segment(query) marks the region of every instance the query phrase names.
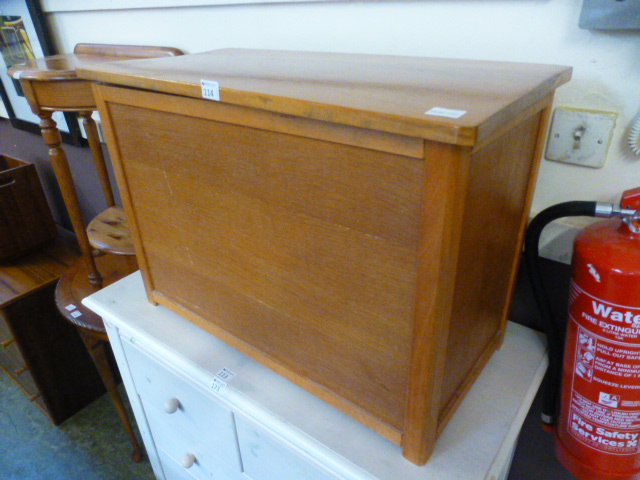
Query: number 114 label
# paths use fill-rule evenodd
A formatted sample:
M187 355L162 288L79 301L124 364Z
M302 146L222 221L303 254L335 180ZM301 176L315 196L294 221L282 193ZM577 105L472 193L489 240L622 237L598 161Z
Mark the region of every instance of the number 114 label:
M216 101L220 101L219 83L215 81L207 80L201 80L202 94L203 98Z

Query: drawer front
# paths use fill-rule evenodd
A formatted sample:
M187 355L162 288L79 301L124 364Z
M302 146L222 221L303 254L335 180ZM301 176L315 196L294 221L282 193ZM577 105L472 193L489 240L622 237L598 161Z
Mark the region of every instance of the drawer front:
M185 442L178 441L175 446L173 443L169 444L170 452L160 447L157 449L161 464L164 471L166 480L182 479L197 480L248 480L241 472L231 470L226 466L220 463L214 464L205 456L201 455L197 449L181 448Z
M74 80L50 82L48 81L34 81L30 82L39 105L42 105L54 110L67 109L79 109L96 110L95 102L91 88L91 82L74 79Z
M233 414L217 401L186 380L179 377L125 340L122 343L137 392L140 396L156 445L179 461L186 453L195 453L199 461L199 465L210 472L215 472L221 464L230 471L241 472L242 468L236 434Z
M342 478L329 472L288 445L279 440L257 425L238 416L236 422L245 475L253 480L337 480Z
M228 445L221 445L220 438L213 439L220 430L208 431L189 431L179 428L175 428L175 424L164 421L169 415L165 412L153 407L141 397L146 416L156 445L179 469L186 471L196 479L214 479L233 480L242 478L238 457L223 457L229 454ZM188 468L183 466L183 462L188 462L191 455L194 463ZM236 447L237 443L234 437L232 446ZM235 455L238 450L234 450Z
M186 469L177 463L166 453L162 449L158 448L157 451L164 475L165 480L193 480L195 477Z

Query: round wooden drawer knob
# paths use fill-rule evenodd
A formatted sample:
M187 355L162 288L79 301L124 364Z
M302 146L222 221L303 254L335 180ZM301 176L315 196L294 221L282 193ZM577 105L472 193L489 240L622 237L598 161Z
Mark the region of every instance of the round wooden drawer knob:
M196 456L190 453L184 455L181 460L181 465L186 469L191 468L194 464L196 461Z
M164 405L163 407L165 412L169 414L172 414L176 412L180 407L180 401L176 398L172 398L168 400L167 400Z

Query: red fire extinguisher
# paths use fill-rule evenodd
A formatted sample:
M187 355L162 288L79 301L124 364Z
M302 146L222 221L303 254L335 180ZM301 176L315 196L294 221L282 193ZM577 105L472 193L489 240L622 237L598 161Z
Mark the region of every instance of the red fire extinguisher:
M543 422L553 426L556 438L556 454L563 465L580 480L625 480L640 479L640 187L623 193L620 206L595 202L569 202L547 209L533 220L527 232L525 255L532 277L532 284L547 323L546 327L549 339L550 364L543 410ZM616 217L592 224L579 233L574 244L568 315L565 331L553 318L535 263L539 235L546 224L557 218L577 215Z

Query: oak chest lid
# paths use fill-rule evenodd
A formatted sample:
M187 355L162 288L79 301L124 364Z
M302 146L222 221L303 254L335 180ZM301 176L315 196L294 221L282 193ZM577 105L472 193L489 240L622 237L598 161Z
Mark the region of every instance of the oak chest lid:
M488 138L501 126L523 115L570 78L572 68L561 66L504 62L392 56L239 49L225 49L202 53L168 58L118 61L78 67L78 76L86 79L154 91L197 98L203 98L202 80L218 85L219 101L290 115L469 146Z

